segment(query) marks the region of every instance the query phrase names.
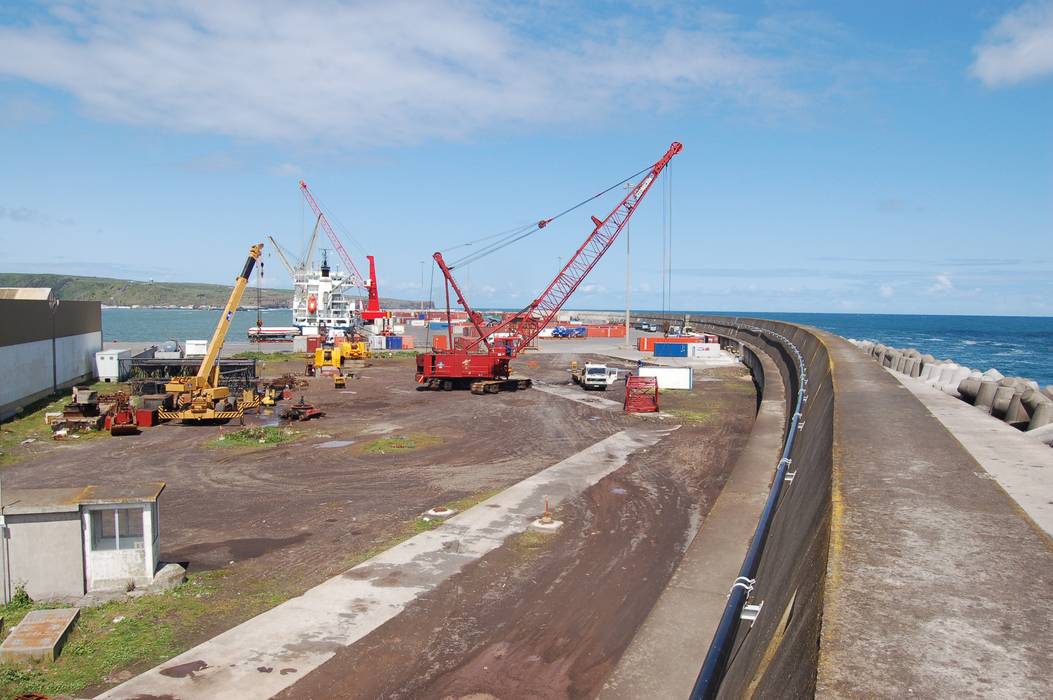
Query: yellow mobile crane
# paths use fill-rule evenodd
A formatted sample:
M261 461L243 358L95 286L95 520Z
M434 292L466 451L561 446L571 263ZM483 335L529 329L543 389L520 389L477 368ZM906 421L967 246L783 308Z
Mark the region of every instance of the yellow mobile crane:
M241 402L231 402L229 387L219 386L219 369L217 361L232 318L239 304L253 269L261 254L263 243L251 247L243 269L237 279L201 364L195 375L174 377L165 387L166 391L174 395L173 410L160 410L158 414L159 419L180 420L184 422L223 421L243 417L245 408L259 406L259 398L252 392L246 391Z

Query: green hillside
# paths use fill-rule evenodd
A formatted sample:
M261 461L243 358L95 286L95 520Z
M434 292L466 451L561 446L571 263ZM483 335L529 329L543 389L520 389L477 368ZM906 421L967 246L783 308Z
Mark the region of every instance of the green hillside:
M190 283L150 282L94 277L48 274L14 273L0 273L0 287L50 287L59 299L99 301L107 305L132 306L225 306L232 287L223 285ZM292 291L279 289L262 289L260 297L263 308L287 308L291 307ZM382 299L382 305L389 307L414 307L420 302L395 299ZM242 306L255 306L257 297L255 286L246 290L242 302Z

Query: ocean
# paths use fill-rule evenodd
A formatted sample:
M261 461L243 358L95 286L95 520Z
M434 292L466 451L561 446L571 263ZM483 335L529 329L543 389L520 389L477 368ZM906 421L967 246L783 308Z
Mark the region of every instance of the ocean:
M1008 376L1020 376L1037 381L1043 386L1053 384L1053 317L1019 317L797 313L772 313L755 311L734 313L720 312L689 312L704 314L771 318L809 325L849 338L874 340L899 348L913 347L942 359L949 358L961 364L983 370L993 367ZM172 309L102 309L104 339L131 342L162 341L168 339L206 339L211 337L218 317L218 311ZM247 341L247 330L256 324L256 311L241 311L233 317L229 338L239 342ZM264 325L273 326L290 325L291 310L262 311Z

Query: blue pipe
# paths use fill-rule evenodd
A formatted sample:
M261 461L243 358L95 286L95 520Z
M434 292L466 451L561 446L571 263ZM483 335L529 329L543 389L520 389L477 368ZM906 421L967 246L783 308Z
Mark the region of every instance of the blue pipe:
M780 462L777 467L774 481L760 518L752 541L731 591L719 624L691 693L691 700L702 700L716 697L724 675L742 611L754 584L756 574L782 489L791 461L790 457L799 427L807 380L805 363L799 349L787 338L776 332L756 327L746 327L749 331L761 335L765 333L780 340L795 355L798 362L800 377L796 405Z

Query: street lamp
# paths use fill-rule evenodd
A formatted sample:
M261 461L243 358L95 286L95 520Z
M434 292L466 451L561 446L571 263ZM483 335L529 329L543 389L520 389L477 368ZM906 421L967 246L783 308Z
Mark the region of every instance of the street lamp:
M58 394L57 381L57 363L56 340L56 323L55 318L60 302L58 298L52 292L48 299L51 321L51 335L53 379L53 393Z
M630 333L631 284L631 276L630 253L631 249L630 242L630 221L626 221L625 229L626 247L626 293L625 328L625 340L627 348L631 348ZM630 190L636 186L631 183L626 183L625 189Z

